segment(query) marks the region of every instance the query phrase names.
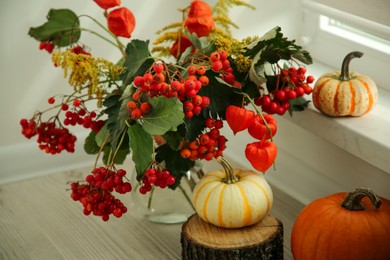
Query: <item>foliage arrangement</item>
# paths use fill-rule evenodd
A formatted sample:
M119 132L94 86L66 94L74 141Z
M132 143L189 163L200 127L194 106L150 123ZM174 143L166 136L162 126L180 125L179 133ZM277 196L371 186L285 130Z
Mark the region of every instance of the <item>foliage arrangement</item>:
M155 188L177 188L181 178L194 164L196 160L211 160L222 156L229 142L220 132L226 122L235 134L245 130L258 141L246 145L245 155L255 169L264 173L273 163L278 152L272 138L276 134L277 124L274 116L304 109L308 102L303 96L311 93L312 76L307 76L304 64L312 63L310 55L292 40L285 38L280 27L275 27L263 36L248 37L239 41L232 36L231 28L238 26L228 18L229 8L236 6L254 7L241 0L218 0L213 7L200 0L191 1L188 7L179 10L178 15L182 20L161 29L155 42L150 47L150 42L133 39L124 44L122 39L129 39L136 26L136 16L128 8L121 6L120 0L94 0L103 10L105 25L93 17L87 16L99 25L102 32L93 31L80 26L80 17L68 9L50 9L45 24L30 28L28 34L40 43L39 48L50 52L54 66L62 69L73 90L70 94L62 94L47 98L50 108L35 113L31 118L21 120L22 134L28 138L36 137L40 149L52 155L64 151L73 152L77 138L69 129L78 124L91 131L84 143L85 152L96 156L96 163L84 181L71 183L72 198L82 203L86 215L93 214L107 221L111 214L119 218L127 209L113 193L125 194L131 191L132 187L126 176L126 170L118 168L129 156L133 160L140 185L139 192L145 194ZM114 63L103 58L93 56L88 47L79 43L82 32L91 33L108 42L122 54L122 58ZM100 159L104 166L97 166Z

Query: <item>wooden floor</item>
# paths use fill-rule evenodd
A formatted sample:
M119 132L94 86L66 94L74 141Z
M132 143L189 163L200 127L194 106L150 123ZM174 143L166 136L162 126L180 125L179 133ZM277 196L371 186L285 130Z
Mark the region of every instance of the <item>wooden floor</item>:
M181 259L181 247L180 240L181 224L157 224L149 222L133 213L131 199L127 197L122 198L129 211L121 219L112 218L106 223L99 218L91 216L87 217L83 215L81 204L71 201L67 181L82 180L90 169L79 169L0 186L0 259L37 259L41 260L52 259L170 259ZM290 251L290 238L293 222L303 205L292 199L280 190L273 188L274 202L271 215L281 220L284 226L284 237L285 259L292 259Z

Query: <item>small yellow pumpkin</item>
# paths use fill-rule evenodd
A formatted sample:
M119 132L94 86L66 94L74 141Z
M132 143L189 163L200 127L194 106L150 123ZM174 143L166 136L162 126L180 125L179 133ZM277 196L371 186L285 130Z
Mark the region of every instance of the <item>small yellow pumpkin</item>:
M220 162L224 168L216 171L212 171L203 176L201 180L196 185L194 189L192 198L193 204L198 215L205 221L220 227L229 228L238 228L252 225L260 221L264 217L268 215L273 202L273 193L266 179L261 175L253 171L244 169L232 168L223 158Z
M354 72L349 72L349 64L352 59L356 57L360 58L364 54L360 52L351 52L343 60L341 71L337 71L324 74L317 80L313 89L312 97L314 105L318 110L327 115L335 117L346 116L361 116L369 112L376 104L378 100L378 92L376 84L370 77Z

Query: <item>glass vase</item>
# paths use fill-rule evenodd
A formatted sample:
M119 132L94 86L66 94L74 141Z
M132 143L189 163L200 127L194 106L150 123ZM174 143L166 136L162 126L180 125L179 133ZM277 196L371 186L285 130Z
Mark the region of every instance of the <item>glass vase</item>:
M154 187L151 191L146 194L141 194L139 191L139 184L134 186L132 193L132 199L134 207L133 211L138 215L152 222L167 224L171 224L184 223L188 218L190 216L195 213L191 200L193 188L199 179L203 174L202 166L197 162L181 179L180 185L175 190L168 188L162 189L158 187ZM133 183L137 183L135 169L132 175Z

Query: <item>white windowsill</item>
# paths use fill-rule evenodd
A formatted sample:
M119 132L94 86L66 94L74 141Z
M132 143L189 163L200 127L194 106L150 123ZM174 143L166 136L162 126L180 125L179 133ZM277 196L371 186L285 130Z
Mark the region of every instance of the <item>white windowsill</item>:
M309 108L301 112L295 112L292 117L286 114L285 118L337 146L347 151L365 161L390 174L390 93L383 89L379 88L379 99L377 104L370 112L363 116L359 117L339 117L335 118L324 115L315 108L311 101L309 105ZM316 79L324 73L336 70L320 63L315 61L313 65L308 66L308 73L313 75ZM307 100L311 100L311 95Z

